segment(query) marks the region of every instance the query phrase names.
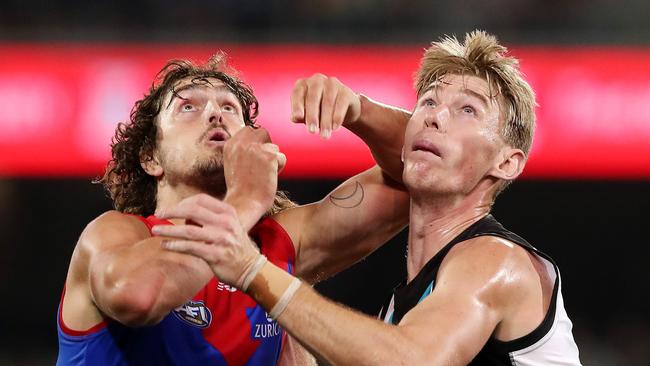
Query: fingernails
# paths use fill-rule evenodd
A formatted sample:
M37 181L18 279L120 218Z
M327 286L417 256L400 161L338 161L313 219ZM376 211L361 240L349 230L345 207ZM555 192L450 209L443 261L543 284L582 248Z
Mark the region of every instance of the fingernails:
M324 139L329 139L331 135L331 131L328 129L325 129L321 130L321 137Z
M158 226L153 226L151 229L152 234L156 234L156 236L159 232Z
M309 124L308 127L309 132L313 134L314 133L316 132L316 126L312 124Z
M172 242L168 240L163 240L161 243L161 247L165 249L170 249L172 246Z

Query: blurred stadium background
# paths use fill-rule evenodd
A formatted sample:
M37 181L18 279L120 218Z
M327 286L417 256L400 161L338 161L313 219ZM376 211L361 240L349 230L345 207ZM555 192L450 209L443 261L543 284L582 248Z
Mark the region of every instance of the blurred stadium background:
M585 365L647 365L650 358L650 317L647 225L650 208L650 3L646 0L509 0L475 1L367 0L263 1L207 0L71 1L5 0L0 3L0 242L0 365L53 365L56 355L56 310L70 255L84 224L111 206L102 189L89 181L101 173L108 156L108 143L117 122L126 120L133 103L142 96L158 69L170 58L189 58L202 61L221 48L230 55L231 63L255 89L261 104L259 120L286 153L289 161L280 183L300 204L320 199L342 179L371 165L369 153L353 136L340 132L328 143L289 123L289 91L295 79L319 72L335 75L358 91L383 101L410 109L415 99L410 80L427 43L445 34L461 35L478 27L496 34L519 59L539 97L538 130L526 176L507 190L496 204L495 215L512 229L555 258L563 272L565 305L574 323L574 331ZM372 315L403 276L406 236L404 232L373 255L350 270L318 286L322 293Z

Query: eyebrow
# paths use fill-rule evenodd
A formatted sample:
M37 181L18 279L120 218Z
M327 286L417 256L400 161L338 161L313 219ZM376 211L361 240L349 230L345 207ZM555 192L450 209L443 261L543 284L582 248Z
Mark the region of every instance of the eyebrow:
M233 92L228 86L221 84L216 86L208 82L203 84L198 84L193 82L184 85L178 88L172 87L170 90L172 96L171 97L166 109L172 104L175 98L185 100L188 98L183 98L179 93L187 90L196 89L202 87L211 86L218 92L223 92L231 94L236 97Z
M487 97L483 94L477 92L471 89L467 88L466 88L461 91L461 92L465 93L465 94L473 96L479 99L484 105L486 108L489 104L489 101Z
M462 88L461 93L475 97L479 99L484 105L486 107L490 104L488 99L485 95L468 88ZM427 93L427 92L436 90L439 88L440 84L451 85L451 83L448 83L443 81L439 81L436 83L432 83L432 85L428 88L424 90L423 94Z

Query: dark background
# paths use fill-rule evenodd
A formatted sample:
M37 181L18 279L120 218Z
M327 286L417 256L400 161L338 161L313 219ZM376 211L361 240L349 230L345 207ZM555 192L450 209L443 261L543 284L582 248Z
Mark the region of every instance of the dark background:
M507 44L622 45L649 48L650 42L650 1L569 0L419 1L412 0L348 1L337 0L297 1L232 0L140 1L11 1L0 3L0 41L9 42L127 42L131 41L178 42L226 41L231 42L364 43L423 44L443 34L460 34L478 27L497 34ZM650 354L648 243L647 232L650 204L650 181L553 181L525 180L513 184L497 201L494 215L510 228L553 257L562 271L564 300L585 365L647 365ZM88 222L111 206L100 187L90 183L91 177L77 179L0 177L0 292L0 365L53 365L56 353L56 310L70 255L78 236ZM318 287L326 295L369 313L374 313L405 274L405 233L401 234L366 260ZM322 198L338 181L291 181L280 182L296 201L306 203Z
M574 323L574 331L583 362L590 365L643 365L650 355L648 351L648 278L647 261L650 257L645 232L648 224L647 213L650 203L649 182L564 182L523 180L514 184L498 199L494 213L507 227L523 236L555 259L561 269L565 306ZM4 301L0 302L0 312L3 316L0 349L0 365L52 364L56 350L56 310L69 259L79 234L86 224L111 206L100 187L85 180L4 179L0 184L3 204L0 213L3 229L2 258L0 264L0 285ZM351 269L321 284L318 288L328 296L374 315L394 286L405 276L406 233L402 233L375 253ZM291 196L301 204L323 198L339 181L282 181L281 187L291 192Z

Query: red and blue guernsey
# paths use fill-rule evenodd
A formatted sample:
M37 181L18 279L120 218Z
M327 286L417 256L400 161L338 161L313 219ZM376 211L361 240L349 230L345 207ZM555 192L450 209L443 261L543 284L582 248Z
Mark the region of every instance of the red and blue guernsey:
M279 359L284 333L277 323L247 295L214 278L189 301L168 314L159 324L147 327L131 328L109 319L84 332L75 331L66 327L61 318L61 306L59 304L58 325L59 352L57 365L91 366L116 365L215 365L219 366L248 365L275 365ZM260 247L261 252L274 264L292 273L295 257L295 249L288 235L276 221L266 217L251 230L251 236ZM151 216L146 219L139 217L150 230L153 225L170 223Z

